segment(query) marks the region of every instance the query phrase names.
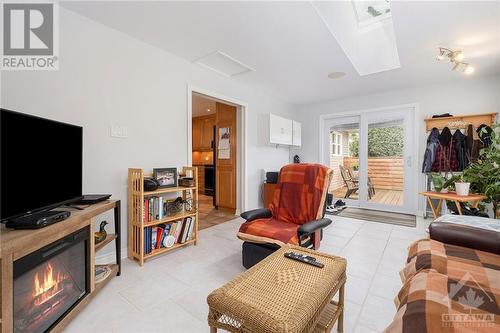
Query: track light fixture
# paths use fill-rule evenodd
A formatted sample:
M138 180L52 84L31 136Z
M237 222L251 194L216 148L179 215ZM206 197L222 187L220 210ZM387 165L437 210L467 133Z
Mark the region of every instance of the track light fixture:
M447 58L453 65L452 70L462 72L466 74L471 74L474 72L474 68L469 63L461 62L464 58L464 53L460 50L452 50L443 47L439 47L437 61L441 61Z

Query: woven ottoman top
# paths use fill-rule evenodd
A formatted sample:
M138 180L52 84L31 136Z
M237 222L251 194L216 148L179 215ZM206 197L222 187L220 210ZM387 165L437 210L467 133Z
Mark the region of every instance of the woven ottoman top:
M219 320L240 331L267 332L307 332L313 329L313 325L323 309L330 300L332 292L337 289L345 275L346 265L346 259L294 246L284 246L247 271L237 277L222 287L212 292L207 299L211 311L215 312L220 316ZM284 257L284 253L291 251L314 257L325 266L320 268Z

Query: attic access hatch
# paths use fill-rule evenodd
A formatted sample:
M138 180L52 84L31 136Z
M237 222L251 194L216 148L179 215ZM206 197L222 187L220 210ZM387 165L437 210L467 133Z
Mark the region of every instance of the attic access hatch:
M231 77L245 73L249 72L253 72L256 70L249 66L226 54L220 51L216 51L195 60L194 62L200 65L218 73L227 77Z

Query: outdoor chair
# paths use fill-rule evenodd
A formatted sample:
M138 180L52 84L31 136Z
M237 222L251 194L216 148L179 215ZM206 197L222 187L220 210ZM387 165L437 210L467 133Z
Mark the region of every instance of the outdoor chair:
M372 182L370 177L368 177L368 182L367 180L368 187L368 191L369 199L371 199L375 194L375 189ZM354 172L351 167L350 169L346 169L349 174L352 180L356 182L360 182L359 181L358 177L354 174Z
M359 187L358 180L353 178L348 170L347 170L341 165L339 165L340 172L345 185L347 189L344 198L348 198L359 190Z

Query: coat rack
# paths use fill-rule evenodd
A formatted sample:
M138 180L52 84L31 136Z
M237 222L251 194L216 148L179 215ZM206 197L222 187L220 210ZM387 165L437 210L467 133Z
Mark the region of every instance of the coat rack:
M428 118L423 120L426 122L426 131L430 131L434 126L440 130L448 126L451 130L458 129L465 129L470 123L476 128L483 124L491 127L495 120L497 115L496 111L492 113L488 113L469 115L463 115L447 117L437 118Z

